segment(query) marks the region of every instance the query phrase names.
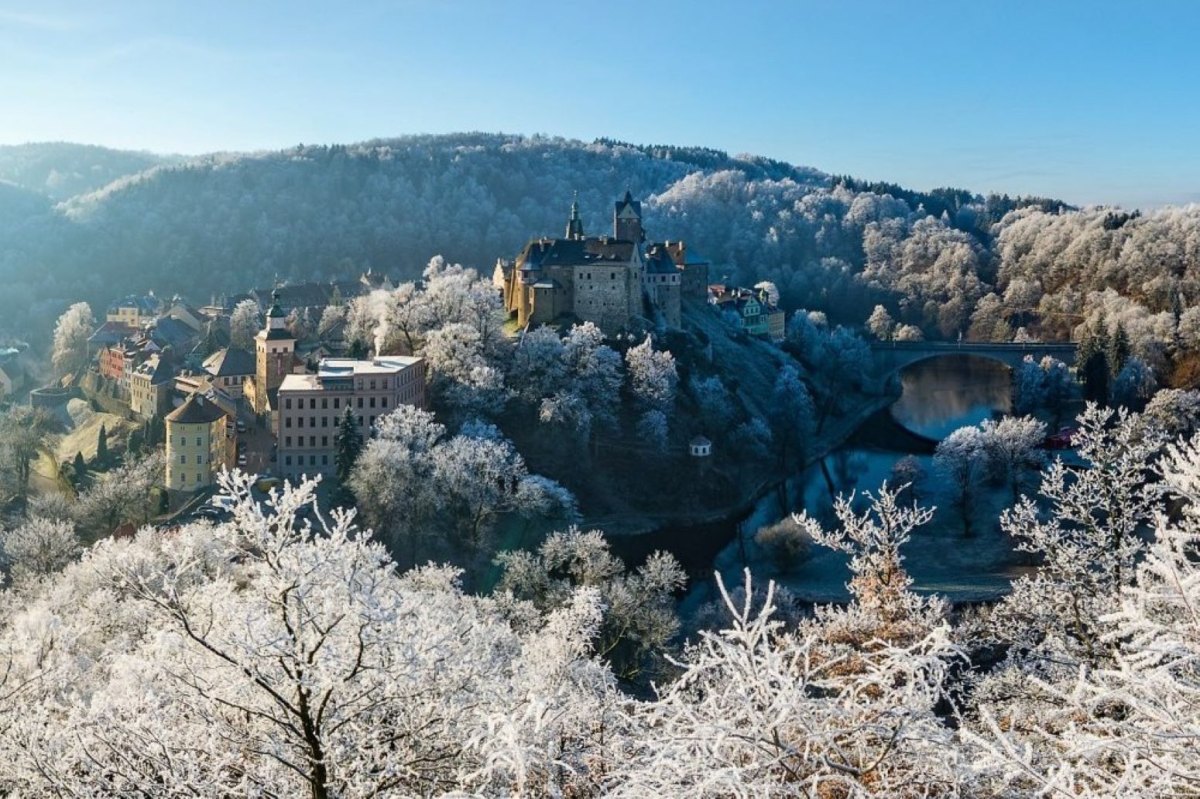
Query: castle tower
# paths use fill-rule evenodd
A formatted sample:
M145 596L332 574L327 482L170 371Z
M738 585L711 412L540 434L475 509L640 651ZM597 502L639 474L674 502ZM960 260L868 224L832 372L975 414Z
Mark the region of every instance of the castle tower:
M579 215L578 196L576 191L571 207L571 214L567 225L565 239L582 240L584 237L582 222Z
M296 340L286 327L286 315L279 304L279 294L276 290L272 295L273 304L268 312L266 327L258 333L255 340L256 356L256 372L253 401L254 412L261 414L271 411L270 397L276 393L284 378L291 370Z
M645 237L642 225L641 203L632 198L631 192L627 190L623 199L615 203L614 216L614 238L639 244L644 241Z

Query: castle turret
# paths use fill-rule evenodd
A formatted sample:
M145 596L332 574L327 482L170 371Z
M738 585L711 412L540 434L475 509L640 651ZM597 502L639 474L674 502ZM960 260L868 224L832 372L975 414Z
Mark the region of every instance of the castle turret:
M641 203L633 199L631 192L627 190L623 199L615 203L614 216L614 238L639 244L643 242L645 237L642 225Z

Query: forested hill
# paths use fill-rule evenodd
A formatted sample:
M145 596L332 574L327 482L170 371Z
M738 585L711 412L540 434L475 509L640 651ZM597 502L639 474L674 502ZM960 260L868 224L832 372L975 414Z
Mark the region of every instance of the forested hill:
M178 162L180 157L110 149L99 146L54 142L0 147L0 179L58 201L83 193L96 190L124 176L143 171L157 165Z
M1200 300L1200 209L1170 209L1143 216L1102 209L1075 211L1054 200L982 197L958 189L919 193L890 184L866 183L766 159L708 149L482 134L408 137L343 146L301 146L281 152L215 155L181 161L61 145L0 148L0 179L15 184L0 191L0 319L8 330L33 335L76 299L102 305L123 292L150 290L199 300L280 280L330 280L371 268L411 280L434 253L488 272L498 256L512 257L530 235L560 233L574 191L578 191L587 231L609 230L613 200L628 189L644 200L647 228L654 238L682 239L714 263L713 275L749 284L765 278L778 284L785 308L825 310L834 321L861 323L879 302L899 321L920 326L927 336L1010 338L1021 325L1031 334L1065 338L1089 314L1127 319L1131 337L1176 335L1176 316L1163 317ZM39 199L52 173L79 175L88 155L116 179L52 205ZM53 148L65 148L63 171L53 164Z

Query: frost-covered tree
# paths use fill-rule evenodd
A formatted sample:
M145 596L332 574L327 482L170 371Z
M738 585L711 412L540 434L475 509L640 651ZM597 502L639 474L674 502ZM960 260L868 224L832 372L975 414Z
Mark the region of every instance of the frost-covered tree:
M14 405L0 415L0 469L11 484L16 496L23 502L26 497L34 463L52 438L52 421L44 411L21 405Z
M284 487L262 505L251 496L250 476L224 478L234 520L224 525L187 525L172 532L144 529L132 540L106 541L94 547L0 633L0 652L15 653L7 683L23 685L20 704L0 704L0 789L33 795L249 795L329 797L404 796L462 792L480 795L582 795L593 791L592 768L602 768L609 737L619 728L612 677L588 652L602 616L598 591L582 588L547 614L526 613L518 630L492 601L463 595L453 570L430 567L399 576L385 550L344 513L313 513L315 483Z
M596 431L615 428L622 382L621 357L616 351L604 344L603 333L593 323L587 322L572 327L563 339L563 356L568 382L565 388L542 400L539 410L539 418L545 423L559 425L571 431L576 441L587 442Z
M779 795L922 797L955 794L964 772L949 731L933 711L943 698L947 668L959 657L942 622L943 603L913 595L898 551L913 528L927 520L929 512L899 508L885 488L867 512L856 514L848 500L838 501L837 514L843 529L828 533L807 516L798 521L815 540L852 552L851 605L845 608L819 607L815 618L791 629L775 618L775 586L770 584L763 604L757 607L748 571L743 601L735 603L718 574L718 588L733 622L728 630L706 632L682 654L680 678L662 688L656 701L633 707L637 733L632 753L616 766L612 795L772 796Z
M81 549L80 543L72 524L67 521L36 516L32 516L9 531L0 530L0 561L6 565L14 582L19 585L58 572L77 557Z
M649 409L640 415L637 421L635 431L640 444L656 453L665 453L669 443L669 422L665 413L657 409Z
M239 301L234 307L230 316L230 341L232 347L249 351L253 351L255 337L262 326L260 311L257 303L251 299Z
M735 418L735 408L732 396L719 377L715 375L703 378L693 377L689 382L689 388L700 413L700 420L706 432L711 435L723 435L728 429Z
M447 437L445 428L427 411L403 405L379 419L376 435L368 442L355 467L349 483L368 522L378 525L394 548L418 563L420 553L431 547L441 556L460 560L473 568L476 557L487 549L495 525L501 516L508 513L537 518L571 519L575 509L573 496L552 480L530 473L515 446L490 425L465 425L459 435Z
M770 419L773 439L781 466L797 465L802 463L814 429L815 409L807 387L801 379L795 367L785 366L778 374L772 393L770 409Z
M1081 797L1142 796L1188 796L1200 782L1200 763L1195 756L1200 734L1200 719L1194 709L1200 689L1200 623L1195 610L1200 604L1200 570L1196 558L1200 527L1197 505L1200 500L1200 450L1195 439L1183 446L1171 446L1162 463L1163 487L1185 505L1173 520L1157 514L1153 541L1133 578L1100 621L1108 628L1101 641L1111 654L1111 664L1101 669L1066 670L1059 678L1024 675L1046 699L1042 706L995 703L981 707L978 725L967 732L968 741L977 747L981 788L993 795L1021 793Z
M1014 504L1019 498L1021 477L1025 469L1039 467L1044 459L1039 448L1046 435L1046 428L1043 423L1029 416L1018 417L1007 416L999 420L985 420L980 426L983 437L983 450L996 475L1008 483Z
M914 325L906 324L897 326L893 335L894 340L900 342L919 342L924 340L924 335L921 329Z
M1122 368L1113 381L1111 392L1113 404L1137 411L1142 410L1158 388L1158 382L1152 370L1139 357L1133 356L1126 359Z
M358 351L360 356L365 357L366 353L374 346L374 332L376 323L373 305L377 302L376 297L384 292L372 292L372 294L354 298L347 307L345 337L347 343Z
M563 341L553 327L543 326L523 333L518 340L509 363L507 379L514 388L519 399L536 409L542 400L567 388L568 366L566 362Z
M956 430L937 444L933 459L934 467L945 480L953 502L959 508L965 535L971 535L975 498L987 465L987 454L983 432L977 427L964 427Z
M401 405L378 419L374 435L366 443L356 462L349 484L365 520L394 551L407 557L410 566L419 563L418 554L433 535L438 502L433 481L432 451L444 438L446 431L431 412L409 405Z
M564 532L552 532L535 552L520 550L502 551L495 560L504 570L495 591L531 602L543 613L568 605L578 587L596 588L603 604L603 621L596 631L594 650L622 680L648 685L648 677L660 677L666 663L662 659L680 629L673 596L686 582L684 571L672 555L662 552L653 553L638 569L631 569L610 551L608 542L600 531L583 532L573 527Z
M318 321L316 332L322 339L330 336L335 329L346 321L347 313L347 306L343 304L332 304L327 306L322 310L319 322Z
M754 534L754 541L771 555L777 567L785 573L810 555L814 543L809 535L793 517L788 516L779 521L762 527Z
M430 389L436 401L467 417L482 415L495 415L501 412L510 395L505 383L503 371L489 360L486 343L476 328L468 324L456 322L432 330L427 337L422 354L426 358L431 374Z
M78 372L86 365L88 353L88 340L96 325L92 311L88 303L81 302L71 305L58 319L55 326L51 356L52 364L59 375Z
M668 351L655 351L651 338L648 334L641 344L631 347L626 354L627 375L631 394L645 407L669 413L673 407L678 379L674 356Z
M868 331L876 338L883 341L890 340L893 336L893 332L895 328L895 322L891 315L883 305L877 304L868 318L866 324Z
M1043 565L1035 572L1015 580L1011 594L998 605L994 615L997 634L1013 645L1014 657L1044 658L1058 664L1101 663L1109 657L1111 646L1104 641L1106 628L1100 619L1117 607L1122 589L1132 580L1136 563L1145 546L1138 529L1148 521L1156 504L1156 493L1147 488L1147 470L1162 446L1161 434L1124 411L1114 412L1090 404L1080 418L1074 445L1087 468L1074 470L1058 459L1044 472L1039 493L1047 511L1027 496L1000 519L1003 529L1017 541L1017 549L1035 554Z
M136 526L146 523L157 513L158 501L152 490L162 482L164 465L162 452L155 452L142 459L128 463L100 474L80 496L72 511L80 532L89 541L112 533L120 525L128 523Z
M1162 389L1155 393L1146 406L1140 417L1143 423L1162 432L1168 438L1189 437L1200 428L1200 390Z

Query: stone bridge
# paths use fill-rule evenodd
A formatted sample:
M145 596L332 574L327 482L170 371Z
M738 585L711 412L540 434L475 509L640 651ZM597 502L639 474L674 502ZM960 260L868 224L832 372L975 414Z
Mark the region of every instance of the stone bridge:
M995 343L973 342L872 342L871 349L879 377L886 377L912 364L937 357L961 355L991 359L1003 363L1011 368L1019 366L1026 356L1032 356L1037 361L1048 354L1070 366L1074 364L1077 345L1073 343Z

